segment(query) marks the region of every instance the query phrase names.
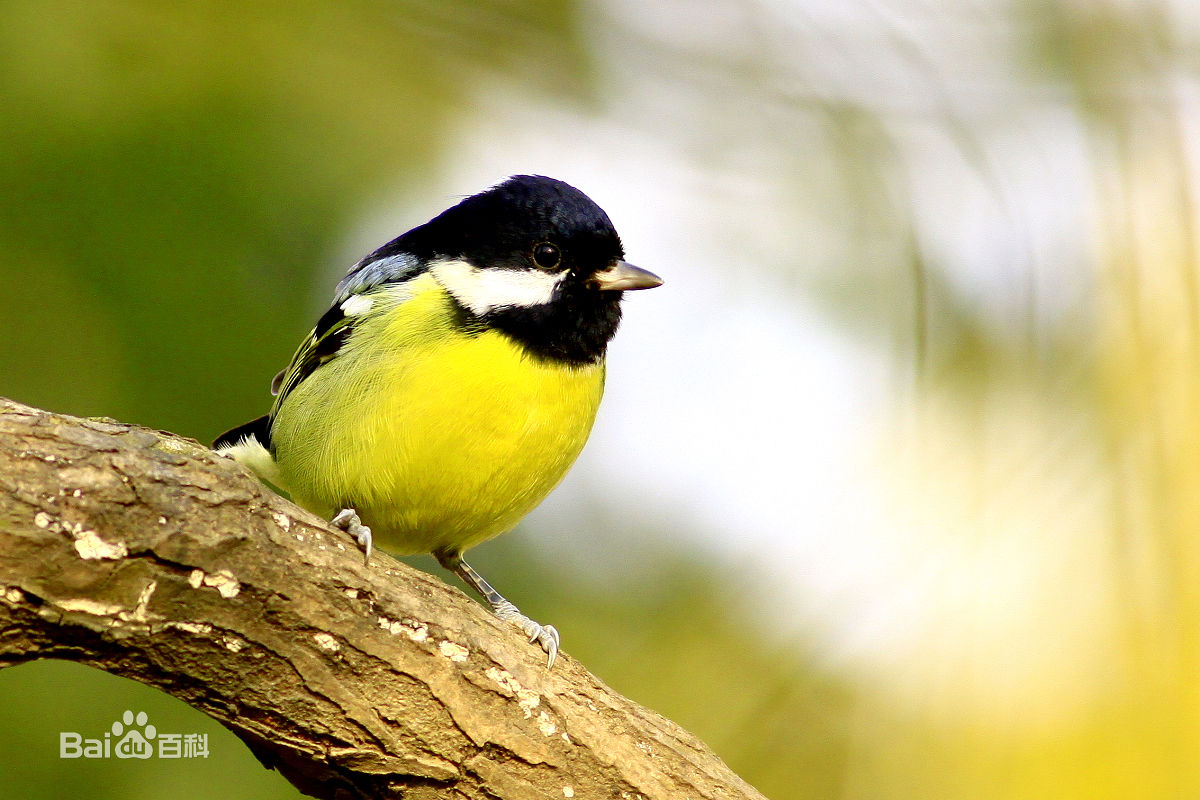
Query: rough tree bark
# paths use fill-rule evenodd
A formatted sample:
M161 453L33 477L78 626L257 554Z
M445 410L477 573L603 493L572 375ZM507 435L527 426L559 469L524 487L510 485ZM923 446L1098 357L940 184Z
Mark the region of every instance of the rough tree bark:
M71 659L160 688L210 715L237 734L259 758L310 795L331 798L762 798L695 738L671 722L613 692L566 655L548 672L543 653L458 590L382 554L366 565L346 535L261 486L246 470L191 440L126 424L58 415L0 399L0 668L40 658Z

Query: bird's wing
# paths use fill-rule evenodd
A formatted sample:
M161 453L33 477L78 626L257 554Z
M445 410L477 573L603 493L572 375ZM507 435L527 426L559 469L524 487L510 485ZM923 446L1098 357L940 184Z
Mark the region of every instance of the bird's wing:
M278 373L272 381L271 390L276 398L271 414L272 420L289 393L317 369L336 357L356 328L370 313L379 293L394 290L423 273L427 267L408 253L375 258L369 257L356 265L337 286L333 305L323 314L310 334L302 343L292 358L288 367Z
M332 306L320 319L314 329L297 350L288 367L275 376L272 382L272 393L277 396L272 413L272 417L289 393L318 368L334 358L348 339L360 317L356 315L347 314L343 306L351 301L356 295L341 304Z
M395 243L390 243L353 266L335 288L334 306L339 305L352 295L365 293L380 286L407 282L428 269L428 264L407 252L389 252L389 247Z

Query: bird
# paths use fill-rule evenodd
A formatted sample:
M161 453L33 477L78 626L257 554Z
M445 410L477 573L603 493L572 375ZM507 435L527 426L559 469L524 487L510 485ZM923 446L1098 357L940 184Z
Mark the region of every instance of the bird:
M621 322L623 293L662 285L661 277L625 261L623 244L607 214L583 192L562 181L540 175L516 175L459 202L427 222L387 242L354 264L335 287L332 303L270 386L275 399L269 413L218 436L213 449L251 469L261 480L354 537L369 562L373 546L398 555L427 553L477 592L499 618L513 624L541 646L552 669L561 642L557 629L526 617L463 559L464 551L509 530L538 505L565 476L588 440L604 389L607 348Z

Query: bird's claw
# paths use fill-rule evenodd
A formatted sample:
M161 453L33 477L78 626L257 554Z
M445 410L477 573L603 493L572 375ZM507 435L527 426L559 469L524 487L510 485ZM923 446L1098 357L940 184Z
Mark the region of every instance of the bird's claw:
M369 561L373 546L373 536L370 527L363 525L355 509L346 507L336 514L331 521L334 526L346 531L354 537L358 545L364 552L364 563Z
M555 661L560 644L560 635L554 626L540 624L521 613L511 602L506 601L494 609L498 617L516 626L528 637L530 643L537 642L548 655L547 669L552 668Z
M552 668L556 658L560 642L560 635L554 626L550 625L543 626L530 621L535 631L525 627L521 628L530 636L530 643L537 641L548 655L547 669Z

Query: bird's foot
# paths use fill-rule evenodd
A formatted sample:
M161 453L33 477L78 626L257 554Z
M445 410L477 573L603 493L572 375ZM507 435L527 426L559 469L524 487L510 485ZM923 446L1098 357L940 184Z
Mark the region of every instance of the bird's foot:
M538 623L521 613L517 607L509 601L505 600L493 606L493 610L497 617L514 625L523 631L529 638L530 643L537 641L548 655L547 670L553 667L559 647L560 641L559 633L553 625L542 625Z
M480 575L461 558L461 553L454 551L435 551L434 555L442 566L458 575L466 584L472 587L483 597L497 617L518 627L529 639L530 643L537 642L548 655L547 670L553 667L559 649L560 638L556 629L552 626L539 624L521 613L517 607L501 595Z
M346 507L336 514L331 521L332 525L348 532L354 537L358 545L364 552L364 563L368 562L373 546L373 536L369 527L363 525L355 509Z

